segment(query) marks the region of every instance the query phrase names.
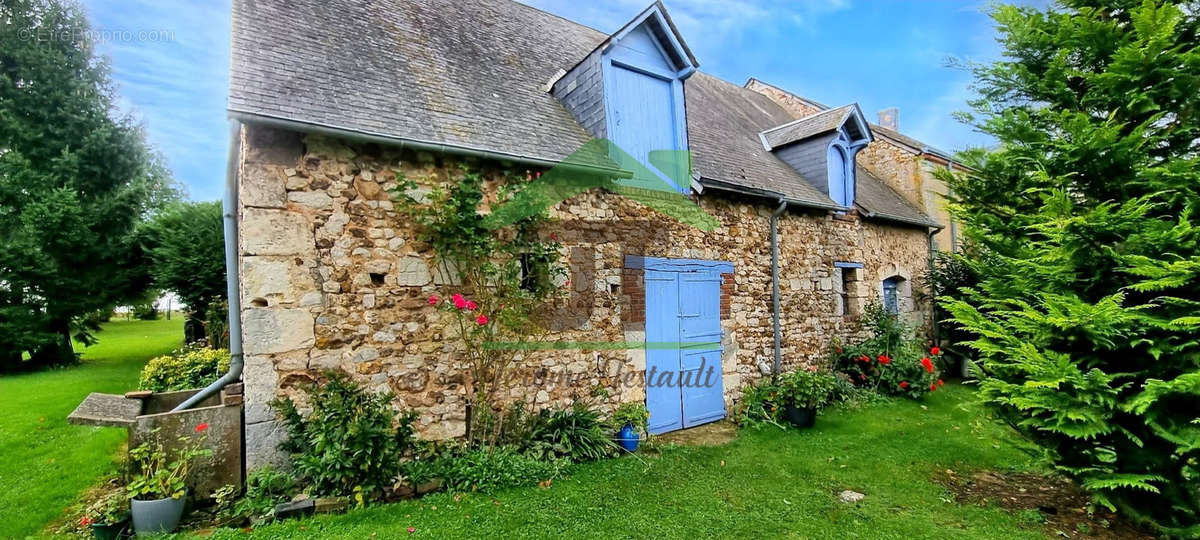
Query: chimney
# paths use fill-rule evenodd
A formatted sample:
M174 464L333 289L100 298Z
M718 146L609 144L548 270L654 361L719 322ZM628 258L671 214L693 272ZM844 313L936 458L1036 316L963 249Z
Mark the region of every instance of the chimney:
M878 123L882 126L893 130L898 131L898 108L893 107L878 111Z

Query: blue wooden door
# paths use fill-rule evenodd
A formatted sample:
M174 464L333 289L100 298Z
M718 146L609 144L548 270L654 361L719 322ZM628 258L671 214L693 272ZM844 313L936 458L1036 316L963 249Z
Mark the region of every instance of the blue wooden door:
M721 279L718 273L702 271L664 271L647 269L645 273L646 301L646 403L650 414L649 431L656 434L701 424L722 418L725 414L721 373L721 331L719 319L720 285Z
M690 427L722 418L725 414L721 373L720 289L721 281L719 274L708 272L687 272L679 274L680 302L680 316L681 354L683 427Z

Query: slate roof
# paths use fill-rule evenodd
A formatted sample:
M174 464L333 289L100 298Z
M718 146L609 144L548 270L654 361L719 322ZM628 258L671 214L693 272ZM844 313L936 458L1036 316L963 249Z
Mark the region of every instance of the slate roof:
M788 113L764 95L698 71L685 84L689 147L692 151L694 174L706 179L777 193L796 202L822 207L837 207L835 203L805 179L795 170L762 146L757 134L763 130L793 119Z
M820 134L832 131L840 127L855 108L853 103L836 108L827 110L765 130L761 134L764 143L771 148L775 148Z
M518 158L555 162L565 158L591 138L566 109L543 88L558 71L568 69L609 37L604 33L510 0L234 0L229 110L236 115L285 121L345 132L492 152ZM792 168L764 148L758 133L796 120L768 97L698 71L685 82L688 135L696 175L705 180L745 187L781 195L798 204L828 208L837 205ZM914 224L931 221L876 178L860 174L857 202L872 215Z

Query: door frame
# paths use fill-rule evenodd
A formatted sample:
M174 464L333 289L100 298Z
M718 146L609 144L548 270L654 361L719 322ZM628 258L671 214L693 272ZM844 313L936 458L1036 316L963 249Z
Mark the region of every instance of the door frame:
M645 284L647 280L646 270L681 273L690 272L705 272L719 274L732 274L734 269L733 263L724 261L696 259L649 257L626 255L624 267L628 269L642 270L642 279ZM723 418L727 412L723 414L689 425L681 415L678 422L672 422L659 432L665 432L683 429ZM651 315L648 283L645 290L646 294L646 303L642 307L644 314L646 336L645 341L649 342L649 327ZM643 376L646 392L646 403L649 407L649 394L650 388ZM649 364L649 350L645 350L645 357ZM679 388L681 401L683 398L683 389ZM722 390L725 377L721 373ZM718 283L718 302L721 290ZM720 356L724 355L723 348ZM718 314L718 325L720 319Z

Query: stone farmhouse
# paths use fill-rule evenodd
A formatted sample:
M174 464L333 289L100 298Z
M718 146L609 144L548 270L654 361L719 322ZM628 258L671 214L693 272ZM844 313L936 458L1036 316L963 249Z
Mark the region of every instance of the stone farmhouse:
M532 352L527 364L549 373L572 375L573 384L547 383L512 389L513 397L540 406L566 402L596 386L610 388L607 405L645 400L654 433L684 428L723 418L744 386L770 372L777 350L784 370L824 362L832 339L856 336L860 311L871 301L925 325L932 315L922 280L935 249L953 249L955 237L943 207L945 188L930 171L954 165L946 155L896 131L896 110L884 111L876 125L853 103L831 108L754 79L741 86L704 73L662 4L655 2L611 35L509 0L234 0L230 112L236 122L229 166L236 177L248 469L280 458L274 448L284 433L267 404L330 369L343 370L374 389L394 392L397 406L418 411L420 435L429 438L461 437L466 426L463 374L426 298L454 283L454 274L435 267L433 252L413 238L412 228L396 211L389 193L398 175L428 183L448 180L462 164L545 171L594 138L605 138L642 162L652 150L688 150L692 156L691 180L671 184L721 223L713 232L695 229L603 189L585 192L550 209L569 272L570 298L557 306L554 340L637 342L710 338L720 346L705 350L573 350ZM685 371L716 365L717 384L706 388L647 387L639 377L648 369ZM772 230L777 238L777 264L772 264Z

